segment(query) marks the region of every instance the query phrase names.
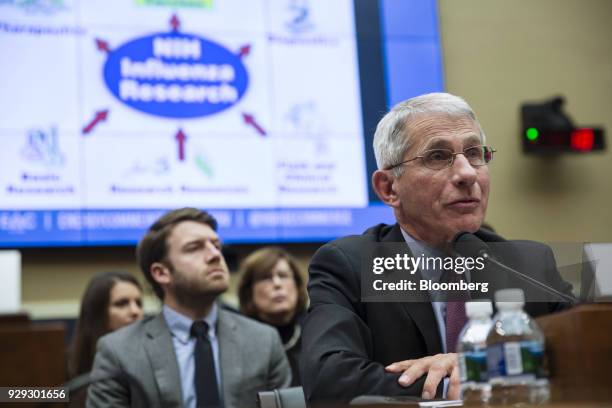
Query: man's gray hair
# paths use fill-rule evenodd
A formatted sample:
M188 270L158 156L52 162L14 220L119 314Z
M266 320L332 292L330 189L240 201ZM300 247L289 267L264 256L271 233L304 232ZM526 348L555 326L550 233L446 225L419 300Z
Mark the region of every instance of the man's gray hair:
M443 114L459 118L465 117L473 120L479 130L482 143L485 144L485 135L472 109L464 99L448 93L430 93L406 100L395 105L378 123L374 137L373 146L378 169L386 169L401 162L407 150L411 147L414 137L407 132L409 122L418 115ZM403 167L398 167L393 170L396 177L401 175Z

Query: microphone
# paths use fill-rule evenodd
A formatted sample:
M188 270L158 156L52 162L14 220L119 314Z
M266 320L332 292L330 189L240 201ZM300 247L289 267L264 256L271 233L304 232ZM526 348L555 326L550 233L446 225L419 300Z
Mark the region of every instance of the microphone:
M490 247L481 239L475 235L469 232L461 232L454 237L453 242L453 246L454 252L458 255L474 259L479 257L484 259L485 263L494 265L497 268L517 277L522 280L548 293L573 304L575 299L531 277L500 262L492 255Z
M487 259L492 257L490 253L490 247L481 239L472 233L466 232L458 233L453 240L453 248L456 254L466 257L474 258L481 257Z

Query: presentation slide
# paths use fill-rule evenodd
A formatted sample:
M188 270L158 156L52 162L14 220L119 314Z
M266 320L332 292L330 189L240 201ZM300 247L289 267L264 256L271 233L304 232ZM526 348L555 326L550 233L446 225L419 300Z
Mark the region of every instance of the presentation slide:
M392 219L390 211L378 202L368 185L374 167L371 149L372 126L391 103L421 93L443 89L435 1L267 0L67 0L25 2L8 0L0 3L0 136L0 247L134 244L150 224L166 210L189 205L208 210L219 219L221 237L230 242L277 242L326 240L348 233L359 233L368 224ZM407 32L395 15L402 10L419 22L420 32ZM365 110L369 99L379 101L375 112ZM422 74L416 77L409 72L417 63Z

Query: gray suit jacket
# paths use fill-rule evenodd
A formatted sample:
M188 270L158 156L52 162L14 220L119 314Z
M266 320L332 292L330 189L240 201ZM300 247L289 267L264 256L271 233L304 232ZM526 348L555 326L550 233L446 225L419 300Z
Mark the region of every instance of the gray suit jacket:
M180 375L171 335L162 314L148 318L102 337L98 342L96 355L92 371L92 378L117 374L118 378L96 382L89 387L87 403L88 408L109 407L159 407L167 408L183 406ZM256 392L290 386L291 372L278 333L274 328L220 308L218 322L219 355L225 408L241 408L256 407Z

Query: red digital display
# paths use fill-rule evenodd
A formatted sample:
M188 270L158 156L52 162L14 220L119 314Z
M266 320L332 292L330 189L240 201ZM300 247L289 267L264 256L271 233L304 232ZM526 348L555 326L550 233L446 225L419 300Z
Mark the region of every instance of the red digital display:
M574 130L570 130L527 128L523 129L523 150L528 153L549 154L568 152L581 154L605 150L604 130L600 128L588 127L582 127Z
M594 134L593 129L584 128L575 130L571 134L571 149L579 151L589 151L593 150L594 144Z

